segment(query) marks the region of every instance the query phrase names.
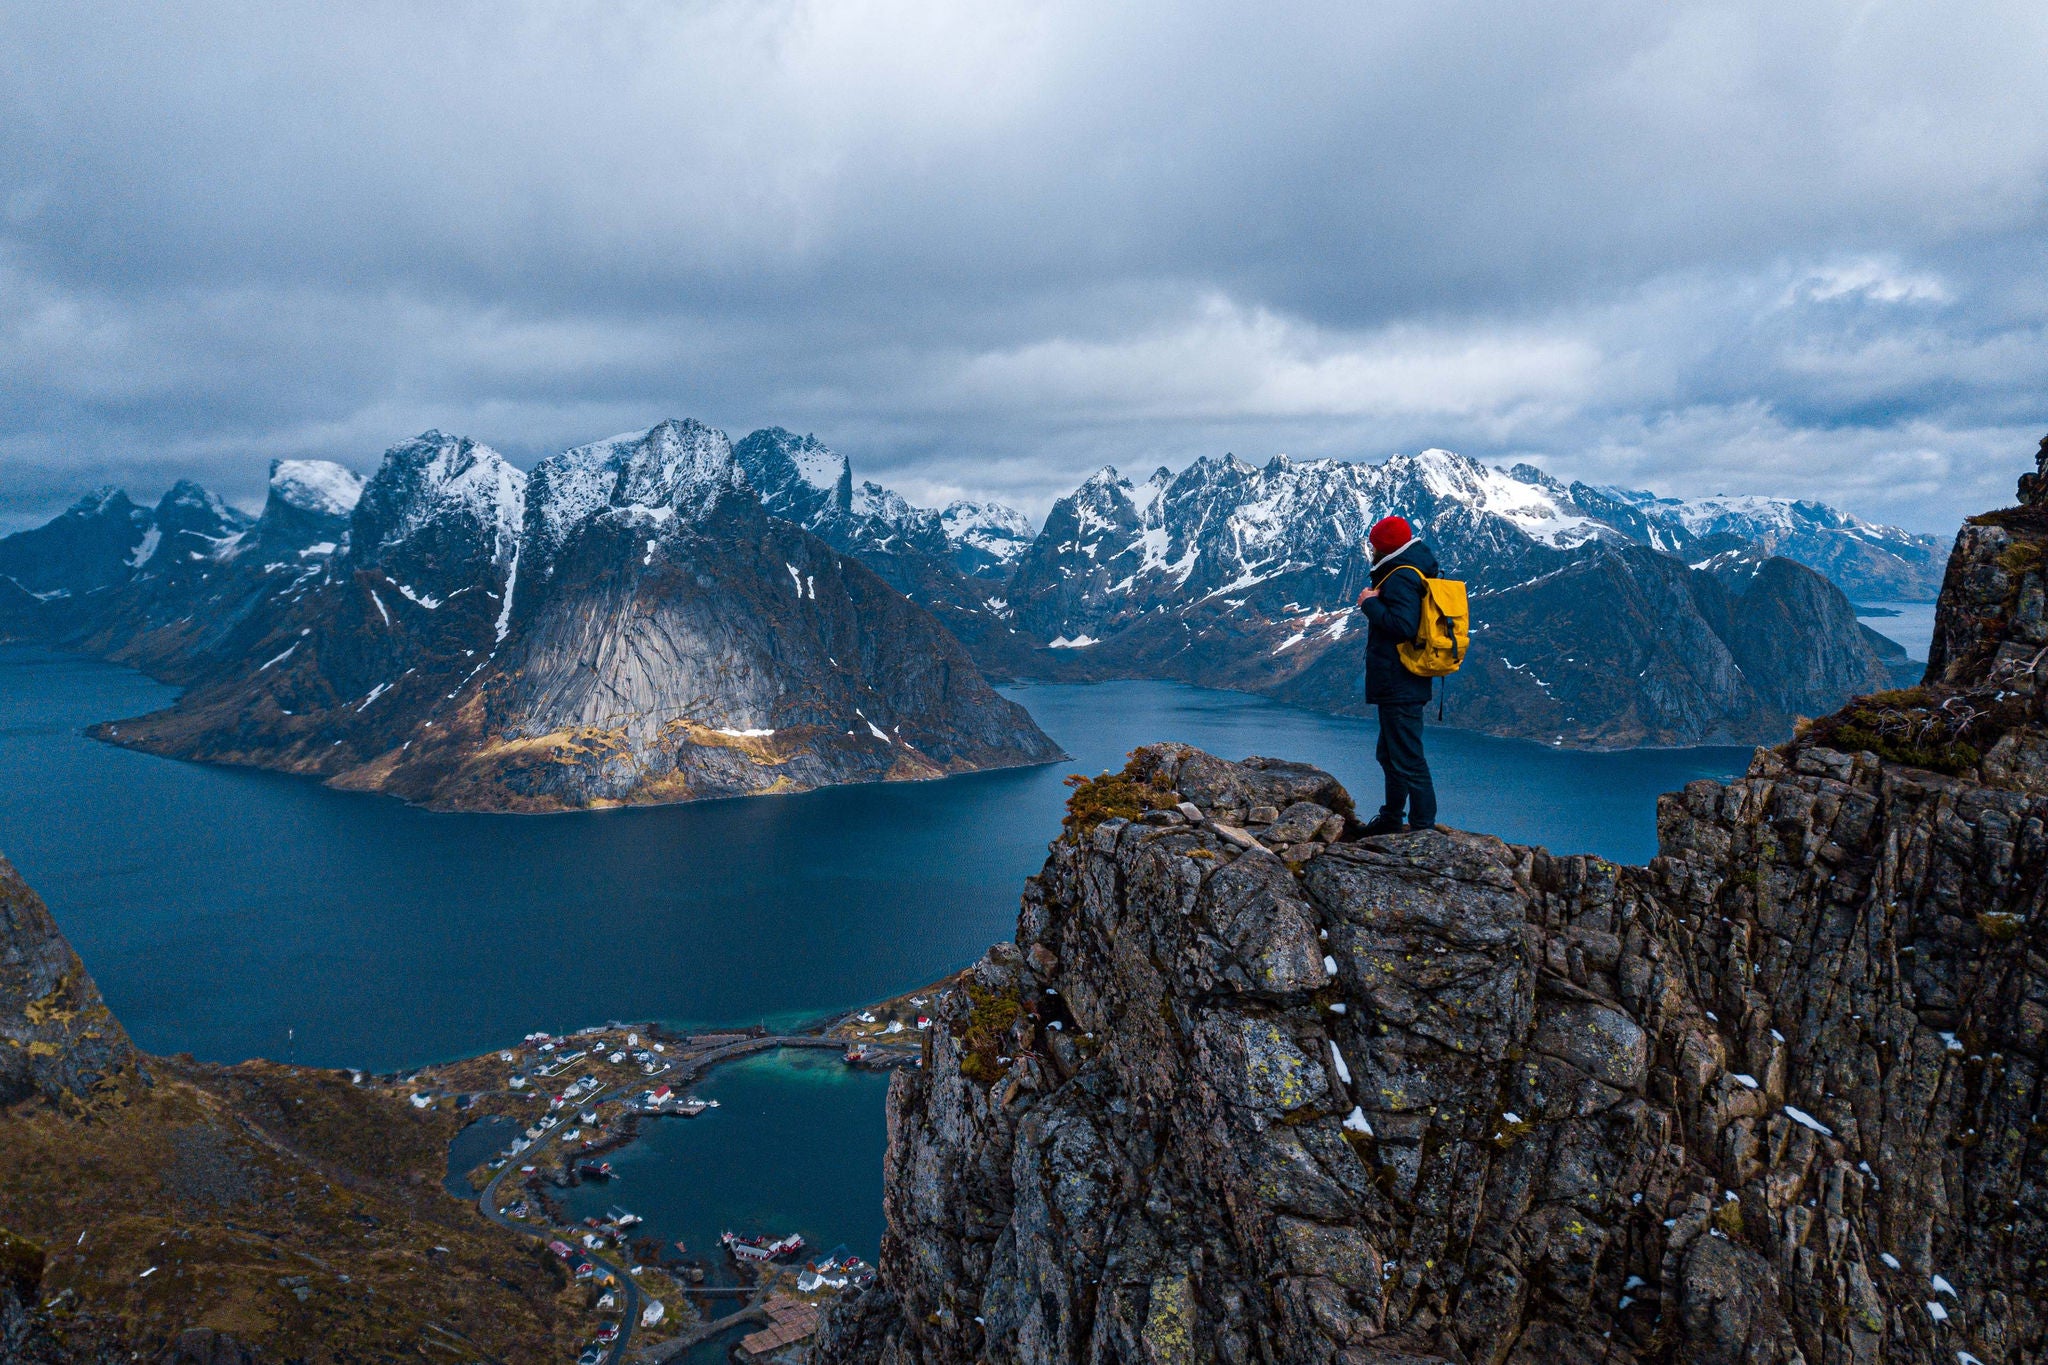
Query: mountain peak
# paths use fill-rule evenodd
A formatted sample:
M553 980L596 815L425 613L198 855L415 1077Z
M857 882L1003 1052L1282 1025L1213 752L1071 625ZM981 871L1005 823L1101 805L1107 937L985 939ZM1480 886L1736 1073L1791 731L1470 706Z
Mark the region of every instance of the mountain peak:
M798 436L781 427L759 429L732 446L733 456L769 514L807 526L829 510L849 511L853 485L850 461L809 434Z
M394 553L444 572L457 560L478 552L500 564L508 563L517 543L527 476L487 445L431 430L411 441L389 448L378 471L362 489L351 519L352 554L365 566L380 564ZM418 555L407 552L418 541Z
M67 510L65 515L84 517L130 514L141 510L134 504L125 490L110 484L101 486L82 496Z
M669 509L688 515L699 515L727 493L748 487L744 476L735 461L731 445L724 433L693 419L668 419L651 428L644 437L627 451L612 500L614 505Z
M366 481L361 475L341 464L329 461L305 459L272 460L268 485L271 495L300 510L326 516L345 516L352 512L360 499Z

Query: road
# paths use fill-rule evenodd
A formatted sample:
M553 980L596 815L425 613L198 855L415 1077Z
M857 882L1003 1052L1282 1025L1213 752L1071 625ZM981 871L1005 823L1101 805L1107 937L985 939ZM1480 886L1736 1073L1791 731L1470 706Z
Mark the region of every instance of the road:
M532 1228L498 1211L497 1192L505 1178L516 1171L521 1161L539 1152L569 1128L565 1122L545 1134L524 1152L508 1160L486 1186L479 1198L479 1208L483 1215L501 1227L544 1241L551 1235L564 1235L564 1230ZM625 1313L621 1320L618 1338L605 1358L604 1365L621 1365L640 1317L642 1296L628 1267L618 1265L609 1259L592 1253L590 1258L612 1270L625 1296ZM614 1088L597 1093L587 1101L591 1108L619 1096L623 1092Z
M677 1088L698 1080L709 1067L747 1055L779 1047L845 1049L845 1041L807 1034L803 1035L763 1035L744 1038L694 1053L677 1054L671 1071L659 1078ZM524 1162L528 1163L568 1128L566 1122L542 1136L516 1158L508 1159L479 1196L479 1208L484 1216L503 1228L544 1241L551 1236L575 1236L574 1232L552 1228L536 1229L500 1213L497 1198L500 1185ZM604 1361L604 1365L621 1365L639 1322L643 1297L628 1268L593 1253L590 1258L612 1270L627 1299L618 1337ZM728 1317L685 1334L690 1344L760 1315L758 1302ZM593 1109L600 1103L623 1097L627 1089L614 1086L583 1102Z

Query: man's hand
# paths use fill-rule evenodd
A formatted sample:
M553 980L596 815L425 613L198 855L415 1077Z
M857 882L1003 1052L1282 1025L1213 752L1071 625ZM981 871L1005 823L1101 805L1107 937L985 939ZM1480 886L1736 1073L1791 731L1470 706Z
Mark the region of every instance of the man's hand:
M1361 591L1356 605L1361 609L1367 600L1377 598L1380 594L1379 589L1369 586Z

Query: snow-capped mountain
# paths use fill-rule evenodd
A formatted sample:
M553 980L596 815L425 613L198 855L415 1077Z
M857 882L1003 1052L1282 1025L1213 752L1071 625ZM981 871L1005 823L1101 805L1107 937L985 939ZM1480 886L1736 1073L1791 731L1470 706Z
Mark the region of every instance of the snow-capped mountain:
M51 522L0 539L0 576L25 593L39 599L80 593L126 581L152 527L151 511L135 504L122 489L104 487L84 496Z
M1938 595L1950 545L1945 539L1868 522L1820 502L1755 496L1672 499L1634 490L1591 489L1637 511L1650 525L1649 543L1682 554L1695 545L1719 546L1732 540L1751 543L1822 572L1856 601L1931 601Z
M1712 553L1746 544L1762 563L1771 552L1722 532L1698 537L1660 511L1579 485L1566 486L1527 466L1503 471L1441 449L1370 464L1278 457L1259 467L1232 457L1198 460L1175 475L1161 468L1140 484L1104 468L1054 505L1033 545L1017 560L1004 596L1018 627L1046 645L1021 671L1068 677L1157 676L1270 693L1332 711L1360 711L1363 635L1351 606L1368 573L1361 547L1374 520L1401 513L1472 588L1481 631L1466 670L1451 687L1447 718L1486 729L1562 742L1619 744L1767 738L1855 693L1888 685L1894 674L1840 592L1817 575L1781 559L1786 571L1735 580L1663 553L1679 545ZM1801 664L1775 656L1760 635L1765 621L1788 636ZM1779 609L1796 600L1804 615Z
M555 454L526 475L484 444L434 431L391 448L367 483L334 466L282 461L273 468L266 512L254 524L194 485L177 485L152 514L111 492L0 548L45 578L101 582L100 591L0 598L0 618L31 623L41 637L132 663L192 685L167 712L97 728L103 738L161 753L286 769L446 808L544 810L805 788L844 781L923 777L1058 758L1059 751L1016 705L992 692L956 639L859 561L765 509L724 434L695 421L674 421ZM858 511L872 523L915 512L872 487ZM821 466L800 460L794 495Z
M1000 503L959 500L951 503L940 512L940 522L948 543L952 546L956 564L967 574L1000 582L1007 579L1010 565L1029 548L1035 536L1028 517Z
M775 427L755 431L733 445L733 455L768 513L814 530L814 522L829 510L848 511L853 503L852 467L846 457L828 449L812 435L797 436L783 428Z
M1361 632L1352 605L1367 572L1360 545L1380 515L1405 514L1474 592L1481 634L1446 711L1455 723L1568 743L1617 744L1761 738L1909 671L1895 649L1857 625L1843 595L1803 563L1870 597L1909 597L1939 570L1939 543L1811 504L1764 498L1680 500L1559 480L1526 464L1503 470L1439 449L1380 461L1208 458L1134 482L1108 467L1056 502L1039 531L1001 505L962 502L934 512L868 480L816 437L767 427L734 444L704 424L682 420L560 452L524 475L484 445L434 432L393 448L368 484L338 466L291 460L274 465L268 504L254 526L198 488L183 485L148 510L107 489L39 529L0 542L0 623L189 682L269 665L262 688L315 663L329 695L310 710L426 718L447 702L480 696L491 740L559 750L569 733L613 734L612 758L551 761L524 779L538 800L643 799L671 754L682 772L709 760L649 736L648 717L677 716L721 734L797 733L792 715L841 735L926 706L948 718L912 745L938 767L1030 751L1035 739L1001 740L986 698L853 701L909 660L837 639L812 659L813 630L756 590L786 579L805 605L814 587L860 619L888 614L862 571L929 611L985 673L1008 678L1162 677L1270 693L1333 711L1356 710ZM423 768L422 737L373 772L375 745L399 733L365 723L361 737L291 759L438 800L522 800L497 768ZM834 780L877 754L807 766L789 757L721 770L730 782ZM798 712L777 677L843 673L859 658L859 685ZM772 646L714 616L705 583L787 637ZM303 647L275 632L318 606ZM779 569L759 555L791 534ZM983 738L952 748L943 728Z
M1282 456L1258 467L1230 456L1198 459L1176 475L1160 468L1139 486L1106 467L1054 505L1036 542L1017 562L1007 595L1020 625L1044 638L1101 637L1129 621L1213 599L1326 607L1349 603L1362 583L1364 536L1378 518L1399 511L1482 586L1504 586L1555 566L1557 553L1618 534L1547 490L1443 450L1432 450L1370 466L1331 459L1299 461Z
M1029 672L1029 657L1037 644L1015 628L1000 588L1006 573L977 573L975 565L995 562L991 547L1000 543L997 527L1020 533L1029 522L1014 510L991 503L956 516L949 527L945 514L913 505L896 492L868 480L855 485L850 462L809 436L797 437L779 427L752 433L734 445L734 456L770 514L798 524L837 549L858 559L901 593L932 612L992 676L1013 677Z
M301 460L272 460L268 491L282 504L316 515L346 517L355 509L366 480L354 471L333 461Z
M799 524L844 551L855 554L908 595L926 605L978 611L989 589L961 581L965 576L1004 580L1007 566L1031 544L1030 520L1015 510L994 502L955 502L940 512L916 506L894 491L868 480L855 484L850 460L807 435L799 437L779 427L754 432L734 445L734 455L770 514Z

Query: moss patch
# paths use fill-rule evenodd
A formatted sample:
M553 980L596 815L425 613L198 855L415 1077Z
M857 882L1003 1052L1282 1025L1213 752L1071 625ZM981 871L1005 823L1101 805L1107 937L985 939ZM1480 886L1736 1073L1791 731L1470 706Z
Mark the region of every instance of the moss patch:
M1002 1070L999 1060L1007 1043L1010 1029L1026 1008L1021 996L1013 991L991 990L970 980L965 987L971 1003L968 1021L959 1038L963 1053L961 1074L982 1084L995 1080Z
M1134 820L1151 810L1170 809L1179 802L1179 793L1161 784L1161 778L1143 776L1134 757L1117 775L1105 772L1092 779L1079 774L1069 775L1065 784L1072 789L1062 826L1072 834L1086 834L1107 820L1115 818Z
M1951 699L1941 703L1928 688L1910 688L1861 696L1833 715L1815 722L1803 737L1811 743L1848 752L1868 750L1889 761L1954 776L1974 770L1985 749L2018 718L2007 714L2010 707L1983 709Z

